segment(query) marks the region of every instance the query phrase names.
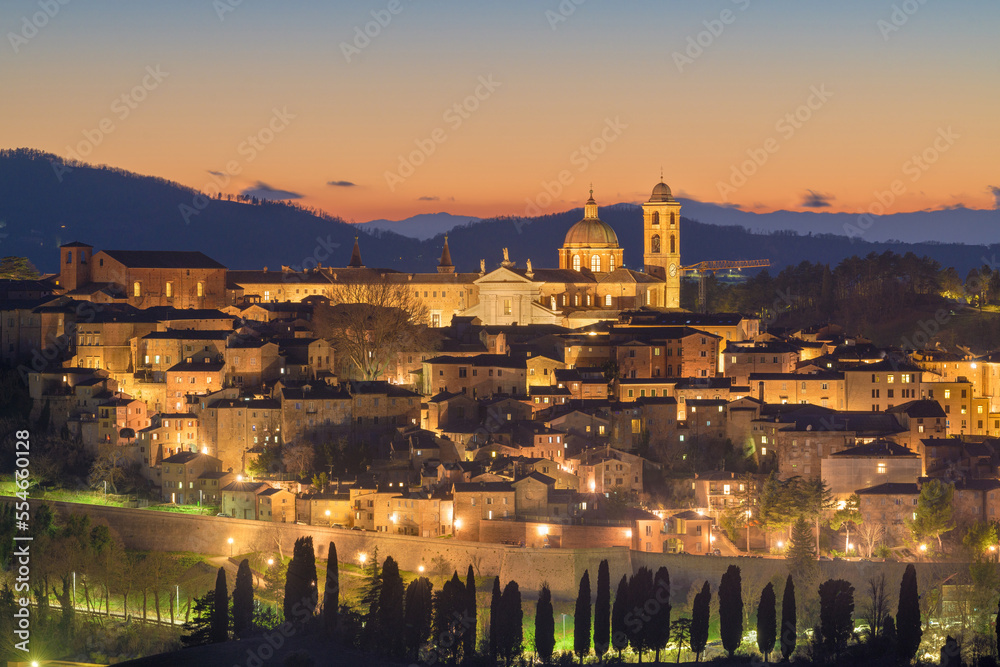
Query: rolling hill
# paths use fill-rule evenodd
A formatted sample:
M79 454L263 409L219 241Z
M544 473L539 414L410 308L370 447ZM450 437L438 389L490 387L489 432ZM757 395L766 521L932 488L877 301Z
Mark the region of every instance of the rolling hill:
M422 241L345 222L341 219L279 202L259 203L200 199L193 189L159 178L144 176L113 168L76 165L60 167L55 156L27 149L0 152L0 255L26 255L44 272L57 271L58 245L70 241L85 241L96 248L199 250L232 269L249 269L310 266L317 260L328 265L346 265L354 239L358 235L365 265L408 271L433 271L441 252L443 234ZM713 224L711 209L700 209L705 220L683 219L681 247L685 264L711 259L769 259L776 269L806 260L836 263L848 256L888 250L928 255L964 274L972 267L991 261L1000 245L968 245L936 242L906 243L852 239L841 235L780 231L767 234L752 232L739 226ZM512 260L522 264L529 257L539 267L556 265L557 250L570 226L583 217L581 208L534 218L494 217L451 229L449 239L453 260L460 271L478 271L481 257L491 269L500 263L503 247L509 247ZM600 217L616 229L629 268L641 268L642 228L639 208L631 203L601 207Z

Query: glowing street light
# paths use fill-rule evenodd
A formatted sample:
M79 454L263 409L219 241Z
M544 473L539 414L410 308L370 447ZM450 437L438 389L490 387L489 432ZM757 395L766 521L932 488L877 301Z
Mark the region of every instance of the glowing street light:
M779 540L776 545L778 549L783 549L784 547L784 542Z
M233 552L234 538L230 537L229 537L227 541L230 546L231 553L231 557L233 557Z
M919 550L922 552L926 552L927 550L927 545L925 544L920 544L919 546Z
M368 556L364 553L359 553L358 558L359 562L363 567L366 562Z
M272 558L268 558L267 563L268 566L270 567L274 565L274 559Z
M424 565L419 565L418 567L418 571L421 573L422 573L426 570L425 569Z

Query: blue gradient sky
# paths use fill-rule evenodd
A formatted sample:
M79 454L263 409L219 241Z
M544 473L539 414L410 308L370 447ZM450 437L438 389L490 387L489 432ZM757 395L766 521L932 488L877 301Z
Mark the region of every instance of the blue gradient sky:
M73 0L16 50L10 40L39 9L38 1L3 1L0 69L5 97L0 146L27 146L167 178L211 192L212 172L238 165L222 192L281 190L299 194L302 202L357 221L443 210L479 216L561 210L582 203L591 180L600 203L644 200L661 171L677 194L764 211L778 209L862 211L897 179L906 185L888 212L955 206L995 208L1000 106L999 4L992 2L926 0L886 39L877 22L892 20L894 1L802 1L617 2L586 0L553 29L545 12L559 12L559 1L408 2L350 63L340 47L390 2L279 2L246 0L220 18L211 0L127 3ZM679 69L673 58L726 10L733 18L694 61ZM169 74L122 119L111 104L142 82L147 65ZM455 127L444 112L470 95L488 77L501 84ZM276 108L294 116L252 159L241 145L268 125ZM809 100L811 88L831 92L790 135L777 123ZM600 155L582 156L579 147L599 140L609 118L619 127ZM776 148L761 165L742 166L770 140ZM925 151L936 160L917 172L906 170L910 160ZM562 171L565 186L551 199L544 185L557 182ZM111 133L93 133L105 117L115 126ZM950 143L933 142L950 127ZM329 181L349 181L355 187L329 186ZM401 160L420 165L400 171Z

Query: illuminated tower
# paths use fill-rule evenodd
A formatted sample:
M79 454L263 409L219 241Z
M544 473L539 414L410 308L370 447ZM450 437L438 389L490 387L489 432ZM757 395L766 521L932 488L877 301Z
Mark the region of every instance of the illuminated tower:
M643 204L644 244L644 269L646 273L664 280L665 287L663 296L649 305L671 308L680 308L680 278L681 274L680 249L680 204L673 198L670 188L662 180L654 187L649 201Z

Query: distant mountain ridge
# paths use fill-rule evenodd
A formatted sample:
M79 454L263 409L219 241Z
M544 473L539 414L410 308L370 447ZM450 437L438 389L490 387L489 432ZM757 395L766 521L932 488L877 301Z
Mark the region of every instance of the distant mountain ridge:
M60 158L29 149L0 151L0 254L27 256L43 272L58 271L58 245L71 241L83 241L98 249L199 250L232 269L250 269L348 264L355 235L359 241L365 265L403 271L434 271L440 256L444 235L420 241L387 231L348 224L339 218L274 201L257 205L235 201L199 199L195 190L160 178L143 176L113 168L71 164L57 173L51 161ZM954 266L963 277L970 268L995 261L1000 245L965 245L954 243L894 243L852 239L839 235L783 231L771 234L753 233L741 227L706 224L715 220L714 209L685 205L680 247L685 265L708 259L770 259L773 271L808 260L835 264L845 257L887 251L931 256L946 266ZM530 257L536 267L554 267L567 230L583 216L581 208L532 218L495 217L452 228L448 235L452 258L459 271L478 272L481 257L489 270L500 264L503 247L509 248L511 259L521 265ZM639 207L630 203L600 207L601 218L616 230L627 268L642 269L642 225ZM182 206L197 211L185 220Z
M367 231L375 230L392 232L400 235L423 240L428 240L438 235L447 233L456 227L478 222L479 218L469 216L455 215L445 212L429 214L420 214L396 221L383 219L373 220L355 225Z

